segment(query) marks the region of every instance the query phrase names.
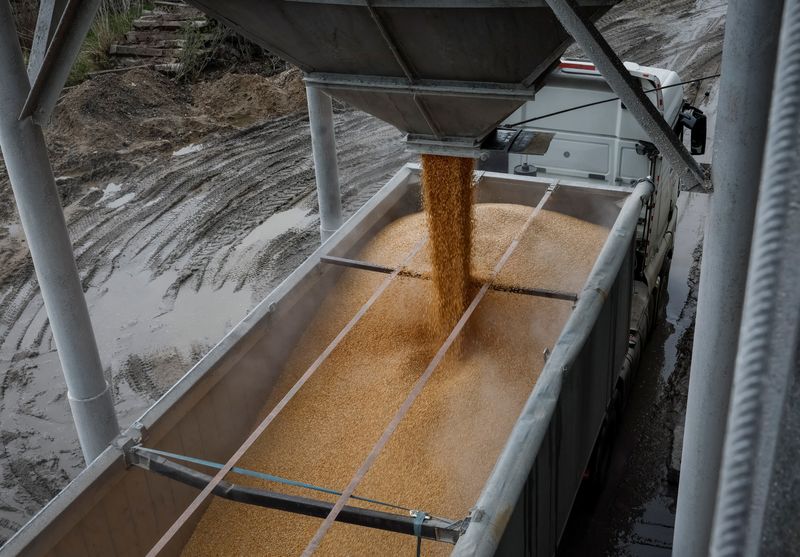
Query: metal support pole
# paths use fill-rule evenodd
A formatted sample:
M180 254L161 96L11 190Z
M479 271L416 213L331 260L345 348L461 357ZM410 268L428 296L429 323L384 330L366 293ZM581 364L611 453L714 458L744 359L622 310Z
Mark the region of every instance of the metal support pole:
M28 62L28 73L30 81L33 82L38 74L43 64L45 55L55 33L56 28L66 6L66 0L41 0L39 4L39 10L36 27Z
M342 211L340 190L331 98L327 94L312 86L306 86L314 165L320 216L320 229L322 242L326 241L342 224Z
M36 123L43 126L47 124L64 86L83 42L93 22L101 0L67 0L49 43L36 75L31 74L30 82L31 86L26 99L20 110L20 120L32 115Z
M797 480L797 458L800 453L800 362L799 358L800 295L796 280L800 271L800 220L797 215L800 203L800 47L800 0L786 0L784 11L770 119L753 239L727 430L712 541L712 556L734 557L750 555L788 555L797 553L799 536L796 529L788 526L796 515L800 493L800 484Z
M87 463L97 457L119 433L119 429L108 384L105 380L64 217L50 164L42 129L29 118L19 121L18 116L29 91L29 83L8 0L0 0L0 147L16 201L21 221L28 243L67 385L69 401L82 450Z
M621 100L682 180L687 190L704 183L705 173L675 134L656 107L651 102L627 69L592 23L579 14L573 0L546 0L548 5L559 20L561 24L586 53L615 93Z
M739 332L753 225L763 159L783 0L731 0L728 9L723 54L712 180L714 187L705 233L682 460L673 548L674 554L684 556L706 556L708 552Z

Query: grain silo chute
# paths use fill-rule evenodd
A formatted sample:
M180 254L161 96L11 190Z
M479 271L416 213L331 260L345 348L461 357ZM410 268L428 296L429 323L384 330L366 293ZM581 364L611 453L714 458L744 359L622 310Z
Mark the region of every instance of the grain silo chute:
M408 147L425 152L443 152L472 156L496 126L524 102L534 99L536 90L572 41L546 2L482 0L469 1L395 0L303 0L279 2L248 0L221 3L199 0L195 4L304 71L307 84L387 122L408 134ZM596 20L619 0L581 0L578 10L583 19Z

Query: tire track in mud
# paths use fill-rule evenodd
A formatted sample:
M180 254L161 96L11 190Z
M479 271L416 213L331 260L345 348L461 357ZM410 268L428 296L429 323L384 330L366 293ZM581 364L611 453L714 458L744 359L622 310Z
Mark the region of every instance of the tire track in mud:
M301 112L236 131L206 137L200 146L150 158L129 174L115 178L104 188L91 188L65 209L77 262L98 339L102 359L114 391L117 408L124 426L140 414L256 303L307 257L319 244L315 186L307 116ZM0 298L0 361L5 368L0 389L0 544L79 472L83 464L69 412L63 380L30 258L13 273L6 273ZM411 155L405 153L399 131L365 114L350 110L336 110L335 121L342 192L346 217L355 212ZM284 226L258 234L271 217L298 216ZM209 309L193 313L185 307L208 302ZM127 314L129 306L150 306L139 313ZM163 341L161 346L149 346L147 339Z
M244 287L239 275L256 276L243 260L231 265L231 254L242 239L272 215L291 208L304 201L310 212L316 203L314 179L306 117L294 115L235 133L217 142L208 143L195 153L154 161L125 178L117 195L104 206L102 200L78 204L69 223L78 265L85 288L100 287L114 271L122 256L146 253L148 267L156 277L171 269L179 273L169 295L175 296L181 285L187 283L197 291L209 282L217 290L232 280ZM411 157L403 152L399 132L360 112L346 111L335 115L345 212L349 215L381 186L384 179ZM32 319L20 325L21 315L39 306L35 277L30 267L13 284L0 302L0 340L19 348ZM136 196L123 207L115 206L114 201L130 195ZM97 196L91 191L80 200ZM279 274L290 269L274 269Z

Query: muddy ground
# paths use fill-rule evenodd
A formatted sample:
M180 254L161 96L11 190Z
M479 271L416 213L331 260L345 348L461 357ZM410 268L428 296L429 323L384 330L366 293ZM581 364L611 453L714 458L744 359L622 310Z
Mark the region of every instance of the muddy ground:
M129 424L318 245L318 224L305 101L299 75L291 71L271 77L230 73L196 85L179 85L146 69L97 77L65 93L47 133L54 167L104 365L112 386L122 426ZM68 410L59 364L7 181L0 168L0 544L81 470L82 460ZM599 26L625 60L676 68L687 79L718 72L726 2L699 0L627 0L605 17ZM335 117L345 211L351 215L410 156L404 152L398 131L360 112L338 107ZM716 80L692 88L689 96L712 114L716 103ZM666 414L680 411L683 395L679 393L655 399ZM684 332L694 320L691 305L682 316ZM689 277L693 259L689 256L681 269ZM675 376L676 384L685 378L686 369ZM688 288L675 296L688 300Z

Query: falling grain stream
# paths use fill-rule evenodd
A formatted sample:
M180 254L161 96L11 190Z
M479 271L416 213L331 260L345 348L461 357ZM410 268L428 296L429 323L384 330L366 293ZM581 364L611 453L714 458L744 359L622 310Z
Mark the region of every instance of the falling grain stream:
M473 175L474 163L473 159L428 155L422 155L423 206L425 211L429 238L436 313L434 319L438 330L446 334L451 330L466 309L469 302L473 221Z

